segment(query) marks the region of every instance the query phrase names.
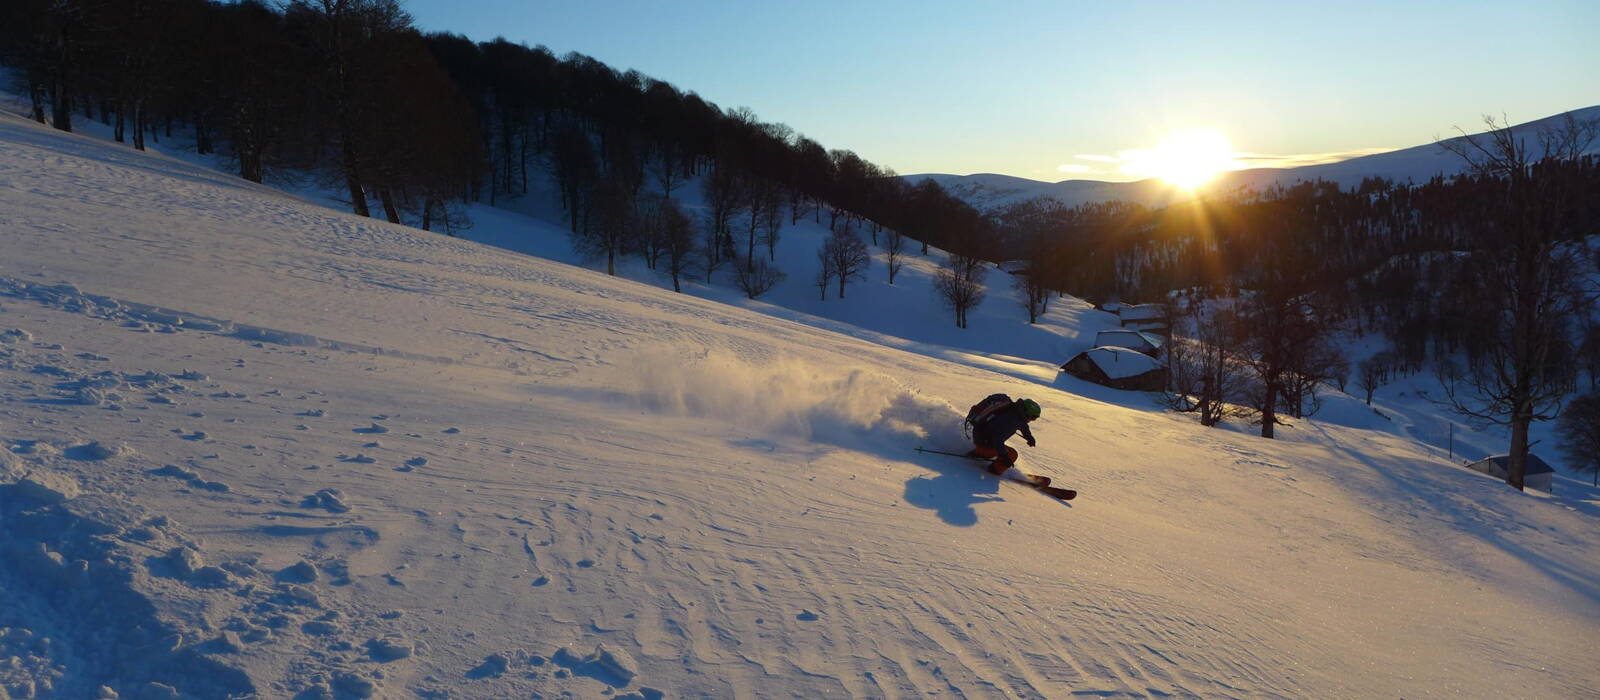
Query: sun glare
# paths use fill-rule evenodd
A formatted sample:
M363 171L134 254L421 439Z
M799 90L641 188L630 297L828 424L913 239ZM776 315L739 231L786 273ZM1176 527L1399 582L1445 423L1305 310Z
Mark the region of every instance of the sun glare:
M1233 149L1225 136L1214 130L1191 130L1172 133L1153 148L1126 151L1122 154L1124 162L1123 172L1144 177L1158 177L1177 187L1193 189L1209 181L1221 172L1237 168Z

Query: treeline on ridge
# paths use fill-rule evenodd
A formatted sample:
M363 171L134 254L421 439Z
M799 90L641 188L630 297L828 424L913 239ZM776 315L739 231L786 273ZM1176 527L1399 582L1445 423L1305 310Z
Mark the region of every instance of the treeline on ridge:
M531 168L550 168L573 231L606 249L608 217L621 202L636 203L648 182L665 198L689 177L705 177L719 254L734 255L731 199L763 197L787 204L792 221L806 214L879 232L890 227L927 245L977 252L990 221L931 182L915 186L848 150L832 150L782 124L760 122L748 109L727 110L638 71L621 72L576 52L557 58L549 50L504 41L475 42L451 33L421 33L397 0L292 0L278 8L258 0L10 0L0 8L0 61L13 68L18 90L29 98L33 118L70 132L76 115L113 124L115 137L138 147L186 129L199 152L230 155L242 177L255 181L316 173L346 193L354 213L370 216L377 207L386 219L450 232L465 223L459 204L527 193Z

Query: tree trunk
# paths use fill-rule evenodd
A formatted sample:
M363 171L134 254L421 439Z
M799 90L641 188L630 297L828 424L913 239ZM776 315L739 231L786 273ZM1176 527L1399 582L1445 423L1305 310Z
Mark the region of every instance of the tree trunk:
M498 187L499 167L493 161L493 156L489 155L490 163L488 169L490 181L489 184L489 206L495 206L498 192ZM573 231L576 232L576 213L574 213ZM485 153L491 153L486 142Z
M759 219L756 207L753 206L750 221L750 225L747 238L747 252L746 273L753 272L754 260L754 250Z
M44 92L43 85L38 81L30 78L29 83L29 91L32 109L32 116L34 120L41 124L46 124L47 122L45 115L44 100Z
M197 153L202 155L211 153L213 150L210 132L202 114L196 114L194 123L196 138L196 149Z
M1520 491L1524 490L1527 457L1528 453L1528 435L1531 418L1519 410L1513 418L1511 426L1511 441L1507 474L1507 483Z
M263 180L261 157L259 151L254 144L240 146L240 158L241 178L260 184Z
M1276 406L1279 390L1276 379L1269 379L1263 383L1265 394L1262 411L1262 428L1261 437L1273 440L1276 420Z
M397 224L401 223L400 217L395 204L391 189L386 186L379 188L380 199L385 211L386 218L391 223Z
M529 185L528 170L528 159L529 137L527 125L523 125L522 135L519 158L520 162L521 188L521 194L525 196L528 192Z
M68 132L72 132L72 100L67 91L66 81L59 79L55 83L52 92L53 101L52 110L52 126L56 129Z
M133 106L133 113L132 117L133 125L133 144L136 150L142 151L146 150L145 143L145 132L144 113L142 102L136 101Z

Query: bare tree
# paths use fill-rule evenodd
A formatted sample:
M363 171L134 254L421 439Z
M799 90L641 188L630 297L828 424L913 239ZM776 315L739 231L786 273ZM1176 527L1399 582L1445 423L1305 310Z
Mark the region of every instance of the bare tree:
M637 212L635 222L636 230L635 243L648 268L655 270L663 252L664 234L663 204L669 200L656 196L650 196L635 204Z
M1578 162L1600 131L1600 119L1580 121L1568 115L1560 124L1538 131L1539 156L1535 157L1526 137L1515 133L1508 123L1486 116L1487 133L1442 141L1439 146L1464 160L1472 173L1496 183L1496 197L1488 202L1479 245L1466 264L1478 278L1464 288L1487 336L1485 351L1469 357L1464 373L1442 371L1448 401L1459 414L1511 427L1507 483L1523 490L1529 444L1528 435L1532 421L1553 419L1570 386L1572 372L1569 324L1585 309L1583 262L1569 213L1585 192L1565 170Z
M1045 285L1041 270L1037 270L1031 264L1028 269L1019 274L1012 275L1012 283L1018 299L1026 310L1030 324L1035 324L1039 316L1043 314L1047 304L1050 291Z
M1600 324L1591 323L1579 348L1579 361L1588 377L1588 386L1590 390L1600 389ZM1600 271L1600 260L1597 260L1596 269Z
M1247 304L1242 319L1244 360L1259 384L1252 402L1260 413L1262 424L1261 437L1273 438L1282 404L1287 404L1291 415L1303 413L1296 385L1303 377L1314 383L1324 377L1324 357L1335 350L1327 338L1332 330L1309 295L1291 296L1282 286L1273 286L1258 291Z
M607 275L615 275L615 262L618 255L630 252L635 241L636 222L630 188L627 183L618 178L608 177L600 183L590 203L594 210L590 218L594 224L575 234L575 247L582 255L605 258Z
M886 234L885 245L885 256L888 273L888 283L893 286L895 276L904 265L905 245L905 238L897 229L889 229Z
M1376 354L1358 364L1357 385L1364 393L1366 404L1370 406L1375 391L1387 383L1394 361L1392 353L1385 351Z
M731 257L735 252L732 230L733 220L740 207L746 200L746 181L731 155L724 155L718 159L703 180L704 198L708 205L709 224L713 230L714 243L707 245L708 255L716 255L719 266L723 257Z
M704 223L703 232L704 239L699 249L703 269L706 274L707 285L713 281L715 271L726 261L723 232L717 227L714 215L708 215Z
M674 145L664 144L657 148L650 169L661 189L663 198L670 198L673 191L683 178L684 174L679 166L680 158Z
M862 278L870 259L866 245L847 224L838 232L828 238L823 246L830 258L833 276L838 280L838 298L845 298L846 285L849 280Z
M674 292L681 292L680 279L689 273L695 250L695 241L693 221L672 199L663 198L659 207L658 221L659 231L659 246L666 263L666 268L672 280Z
M833 258L829 250L827 242L817 250L818 264L816 276L813 281L819 289L819 300L825 301L827 290L834 274L834 267Z
M985 293L983 282L987 269L984 261L978 258L951 252L935 276L935 289L941 298L955 313L957 328L967 328L967 312L983 301Z
M369 113L376 102L370 77L387 57L377 48L385 37L410 29L411 19L396 0L297 0L293 6L305 8L316 21L314 39L325 71L319 80L312 81L332 107L334 135L339 145L339 169L347 187L354 213L361 216L370 216L365 191L370 157L366 128L388 116Z
M1322 333L1308 339L1307 345L1297 349L1284 387L1285 411L1295 418L1304 418L1314 415L1320 410L1321 404L1318 388L1325 384L1343 385L1350 369L1348 361L1339 346L1334 343L1330 334Z
M744 185L739 193L742 197L741 206L746 216L746 249L744 253L744 266L747 271L753 270L756 258L755 250L758 240L771 240L769 247L769 257L775 259L775 255L771 255L771 249L776 243L776 226L768 226L768 221L777 216L777 202L781 197L781 193L776 185L767 180L751 178Z
M1568 455L1575 470L1579 472L1588 471L1594 473L1594 485L1600 488L1600 393L1588 393L1573 399L1563 411L1557 424L1558 446Z
M1202 426L1213 427L1227 418L1243 415L1246 411L1233 402L1240 396L1246 370L1238 355L1239 321L1231 310L1208 307L1199 300L1181 298L1168 305L1171 337L1166 347L1166 357L1169 370L1169 406L1177 411L1198 413Z
M783 219L782 215L783 195L782 189L774 186L765 198L762 213L762 242L767 247L769 255L769 261L775 261L775 249L779 240Z
M787 276L775 266L765 260L756 259L748 264L736 265L736 282L739 289L751 299L756 299L769 291Z
M563 206L568 214L570 231L576 235L583 227L581 217L587 206L586 200L591 196L598 171L593 149L588 136L577 123L565 123L558 128L553 137L551 156L552 172L555 177Z

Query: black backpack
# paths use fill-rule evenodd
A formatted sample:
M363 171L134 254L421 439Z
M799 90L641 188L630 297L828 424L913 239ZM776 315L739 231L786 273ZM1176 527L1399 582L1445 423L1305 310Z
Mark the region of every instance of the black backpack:
M985 422L997 412L1013 403L1008 394L998 393L989 396L971 407L964 422L964 429L969 438L973 428Z

